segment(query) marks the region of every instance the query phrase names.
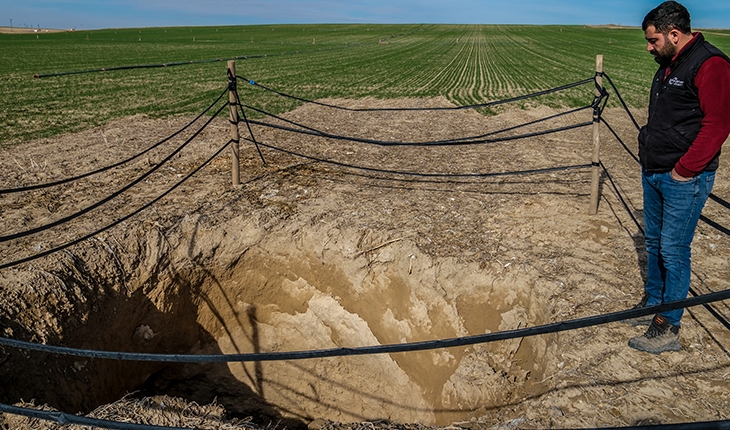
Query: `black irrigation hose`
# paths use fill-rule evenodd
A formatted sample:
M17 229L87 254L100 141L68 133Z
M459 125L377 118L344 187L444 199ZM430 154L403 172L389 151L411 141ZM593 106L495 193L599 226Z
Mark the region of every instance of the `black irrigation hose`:
M269 54L243 55L225 58L220 58L200 60L194 60L151 64L131 65L108 67L75 71L56 72L45 74L34 74L34 78L43 78L61 76L89 73L136 69L163 68L175 66L199 64L211 63L243 59L241 60L256 59L275 57L285 55L291 55L291 52L285 52L278 54ZM317 52L314 50L297 50L296 55L305 52ZM349 44L351 46L357 44Z
M0 195L5 194L30 191L57 186L72 182L115 168L132 161L147 153L180 134L201 118L205 114L224 96L228 89L226 89L213 103L194 119L182 128L174 133L141 152L124 160L118 162L87 173L53 182L9 189L0 189Z
M252 120L248 120L252 124L302 134L339 140L370 144L381 146L444 146L486 144L517 140L549 134L584 127L593 124L592 120L567 126L559 127L553 129L499 138L487 139L480 136L466 139L463 138L457 139L415 142L388 141L351 137L336 135L305 126L247 105L245 107L270 116L276 119L281 120L302 128L295 128L282 126L260 121Z
M218 150L207 160L182 179L167 190L151 201L142 206L133 212L91 233L67 243L43 252L18 260L0 265L0 270L38 259L70 247L79 243L116 226L139 213L148 208L160 200L173 191L213 160L217 156L232 142L230 140Z
M161 426L155 426L90 418L62 412L46 411L28 408L24 408L0 403L0 412L40 419L48 421L53 421L62 424L72 424L91 427L118 430L189 430L189 428L185 428Z
M594 316L553 323L527 328L438 340L393 344L302 351L203 355L135 353L89 350L41 344L0 337L0 345L39 352L71 356L117 360L174 363L217 363L279 361L394 353L431 350L472 345L560 332L584 328L655 314L661 312L700 305L730 299L730 289L711 293L705 295L636 309L632 309Z
M239 59L243 59L262 58L267 56L265 55L257 55L253 56L237 56L229 58L220 58L204 60L196 60L162 63L153 64L131 65L108 67L104 67L96 69L91 69L75 71L57 72L45 74L35 74L33 78L43 78L61 76L90 73L113 71L137 69L162 68L175 66L186 65L210 63Z
M393 170L369 167L339 162L327 159L307 155L282 148L261 142L259 145L274 150L291 155L313 161L359 170L381 173L407 176L424 177L463 178L477 178L507 176L546 173L555 171L572 170L588 168L592 166L591 164L552 167L540 169L533 169L520 171L504 172L470 173L428 173ZM244 140L251 141L249 138Z
M228 106L224 105L212 116L207 120L203 126L199 129L181 145L159 163L136 179L105 198L85 208L65 217L44 225L28 230L4 236L0 236L0 243L20 238L44 231L57 226L64 224L85 214L107 203L125 192L142 181L161 167L170 160L198 136L222 110Z
M431 111L454 110L482 108L490 107L537 97L583 85L590 82L595 82L595 78L589 78L562 86L512 98L499 100L485 103L451 107L393 108L349 108L315 101L287 94L267 87L256 82L256 81L247 79L237 75L237 78L248 82L251 86L256 86L281 96L303 102L336 109L355 112L395 111Z

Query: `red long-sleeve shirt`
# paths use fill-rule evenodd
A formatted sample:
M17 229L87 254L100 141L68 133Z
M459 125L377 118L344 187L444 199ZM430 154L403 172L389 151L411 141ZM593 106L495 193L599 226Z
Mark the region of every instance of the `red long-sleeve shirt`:
M704 115L701 129L689 149L675 165L675 169L678 174L685 177L691 177L701 172L717 154L730 133L730 64L722 58L715 56L705 61L697 72L694 83L698 91L700 107ZM688 43L694 42L694 38Z

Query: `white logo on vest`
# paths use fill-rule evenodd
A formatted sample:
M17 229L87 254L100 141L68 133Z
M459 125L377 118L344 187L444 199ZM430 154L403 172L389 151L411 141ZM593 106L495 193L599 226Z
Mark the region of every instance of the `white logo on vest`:
M684 85L684 81L678 79L677 77L674 77L668 81L668 84L674 86L678 87L682 87Z

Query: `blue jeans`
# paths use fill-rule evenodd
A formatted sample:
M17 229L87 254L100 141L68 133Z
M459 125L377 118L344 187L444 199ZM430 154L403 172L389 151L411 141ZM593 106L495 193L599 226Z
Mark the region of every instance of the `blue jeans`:
M645 230L645 237L647 256L647 279L645 290L648 296L647 306L654 305L686 298L690 287L691 265L691 244L701 212L714 184L715 172L704 172L686 182L677 181L671 177L671 173L650 173L642 171ZM671 324L679 326L684 309L661 313Z

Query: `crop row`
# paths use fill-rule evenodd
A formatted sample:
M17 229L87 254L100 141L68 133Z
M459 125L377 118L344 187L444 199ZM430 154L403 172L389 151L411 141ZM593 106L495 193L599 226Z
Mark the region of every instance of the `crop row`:
M239 75L303 98L416 97L444 96L457 105L481 103L555 87L593 76L595 55L604 54L605 68L632 107L645 106L649 82L656 65L646 51L641 30L561 26L424 25L297 25L123 29L0 36L0 146L95 126L116 118L140 113L159 116L197 113L226 87L225 62L198 62L242 56L250 57L236 61ZM277 113L296 107L297 103L248 86L240 86L246 102ZM590 101L591 88L587 86L535 101L556 106L578 106ZM37 79L33 75L137 65L171 63L194 62L181 66L60 75ZM715 31L706 35L710 41L730 53L728 32Z

